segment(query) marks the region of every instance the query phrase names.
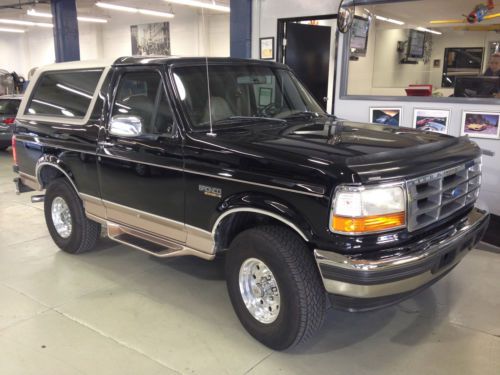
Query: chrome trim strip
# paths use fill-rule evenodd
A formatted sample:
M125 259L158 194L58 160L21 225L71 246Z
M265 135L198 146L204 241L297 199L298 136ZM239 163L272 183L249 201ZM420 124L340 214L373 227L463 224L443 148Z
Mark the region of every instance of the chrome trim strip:
M217 229L221 221L226 217L234 213L241 212L250 212L257 213L271 217L282 222L293 229L296 232L307 242L309 242L308 238L301 229L300 229L294 224L288 220L278 215L268 211L260 209L250 208L235 208L224 212L222 215L220 215L214 224L212 230L212 237L215 238Z
M43 166L49 166L59 170L60 171L66 176L77 193L78 193L78 190L72 179L68 174L67 172L62 169L62 168L55 164L50 162L42 162L38 161L36 165L35 172L39 183L42 188L46 188L44 187L40 178L40 172Z

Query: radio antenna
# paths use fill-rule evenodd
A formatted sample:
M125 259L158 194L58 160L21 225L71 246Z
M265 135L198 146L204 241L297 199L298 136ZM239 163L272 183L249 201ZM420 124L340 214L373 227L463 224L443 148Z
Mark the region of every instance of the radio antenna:
M207 86L208 101L209 115L209 119L210 131L206 134L209 136L215 137L217 135L213 131L212 109L211 104L211 97L210 82L209 73L208 58L207 53L206 38L204 38L203 42L205 45L205 64L206 68ZM202 15L202 19L203 35L206 35L205 31L205 13L203 8L201 9Z

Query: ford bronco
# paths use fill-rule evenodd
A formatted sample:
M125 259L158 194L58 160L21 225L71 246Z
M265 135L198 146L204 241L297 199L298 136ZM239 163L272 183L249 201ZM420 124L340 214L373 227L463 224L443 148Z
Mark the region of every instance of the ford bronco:
M115 61L63 63L38 69L24 96L14 127L13 146L17 191L46 190L35 199L44 201L45 217L51 237L62 250L74 254L93 249L104 227L109 238L157 257L196 256L208 260L224 256L228 293L238 318L251 335L269 347L280 351L307 340L320 328L328 306L355 311L373 309L396 303L431 285L452 270L480 240L488 224L489 214L476 206L481 180L481 149L466 137L459 138L406 128L348 122L327 114L286 66L271 62L217 58L125 57Z

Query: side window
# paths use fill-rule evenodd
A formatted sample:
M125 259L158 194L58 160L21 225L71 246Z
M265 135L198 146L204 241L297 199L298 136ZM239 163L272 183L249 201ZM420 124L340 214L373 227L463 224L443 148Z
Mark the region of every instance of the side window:
M30 102L26 109L25 114L30 115L53 116L72 118L83 118L87 113L99 80L102 74L102 69L97 70L63 71L45 73L40 77L32 95Z
M171 134L173 131L173 122L172 113L166 97L160 74L154 71L147 71L143 72L128 72L123 74L120 79L113 109L112 116L119 115L127 115L136 116L142 119L143 123L143 132L147 134Z

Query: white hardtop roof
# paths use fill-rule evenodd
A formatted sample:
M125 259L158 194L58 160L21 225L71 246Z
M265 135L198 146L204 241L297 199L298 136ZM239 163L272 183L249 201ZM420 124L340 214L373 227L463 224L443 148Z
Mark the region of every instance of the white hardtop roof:
M84 69L103 68L111 66L115 62L116 58L110 58L108 59L90 60L56 63L44 66L37 68L37 73L49 71L67 70Z

